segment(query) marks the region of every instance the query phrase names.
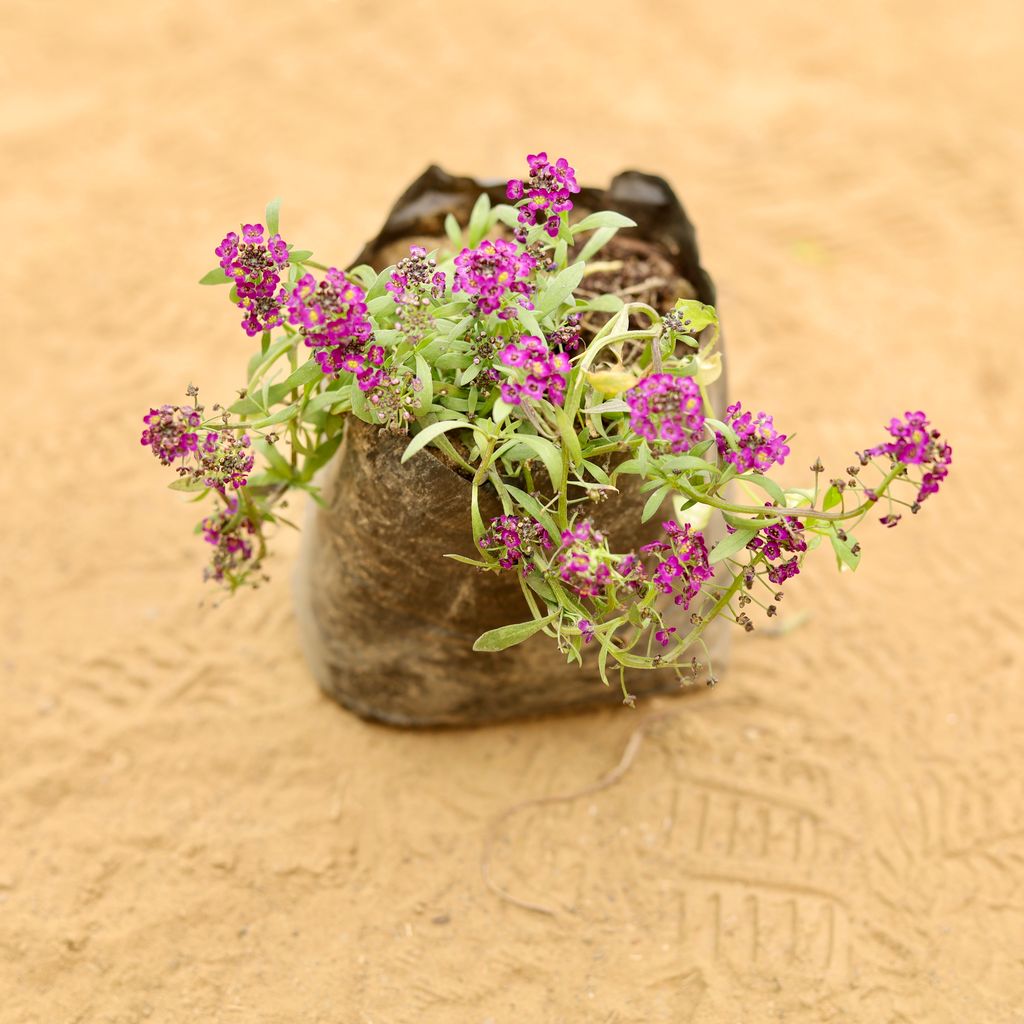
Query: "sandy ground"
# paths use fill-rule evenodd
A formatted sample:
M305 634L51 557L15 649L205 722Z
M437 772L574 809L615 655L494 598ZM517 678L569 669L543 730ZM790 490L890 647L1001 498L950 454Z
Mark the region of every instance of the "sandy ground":
M577 10L462 3L6 3L1 21L6 392L3 557L0 567L0 1020L5 1024L144 1021L344 1024L577 1022L1016 1024L1024 1020L1024 723L1016 552L1023 321L1022 5L1013 1L706 5L590 2ZM194 287L222 233L282 194L286 238L343 262L377 226L391 198L430 160L482 174L518 174L525 151L567 153L589 182L631 165L668 175L696 220L728 325L734 391L797 434L793 482L817 454L838 468L895 412L924 406L955 443L955 475L915 522L866 532L863 570L839 579L824 552L794 589L789 610L811 616L785 638L740 637L721 686L689 701L463 733L408 734L365 725L320 697L303 662L291 613L289 575L297 538L282 538L271 585L217 610L200 607L202 547L190 534L193 515L137 441L141 411L197 382L210 402L237 387L246 344L220 294ZM493 854L494 879L518 896L558 907L552 918L504 904L482 886L478 870L488 823L517 800L584 787L616 763L636 725L654 710L679 711L653 727L623 783L572 803L527 809L500 824Z

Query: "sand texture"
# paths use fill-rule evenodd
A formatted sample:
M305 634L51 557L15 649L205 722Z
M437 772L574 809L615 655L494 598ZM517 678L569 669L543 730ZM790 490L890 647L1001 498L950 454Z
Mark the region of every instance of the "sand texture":
M5 398L0 626L0 1020L3 1024L464 1024L556 1022L711 1024L1020 1024L1024 1019L1024 765L1019 566L1024 230L1023 5L1006 0L843 4L764 3L581 5L576 9L486 4L5 2L0 27ZM198 383L208 404L239 388L248 345L222 292L195 287L223 233L281 194L285 238L343 265L376 230L395 195L431 160L463 174L514 175L537 148L572 157L582 180L601 182L626 166L665 174L695 221L727 326L732 392L797 435L786 481L798 484L817 455L838 472L894 413L924 407L954 443L956 464L944 492L894 532L866 523L862 569L841 578L821 551L785 600L787 635L738 636L721 685L694 698L476 731L405 733L362 723L320 695L301 656L289 585L299 537L281 535L269 586L214 609L199 580L204 546L190 533L196 514L137 440L142 412ZM630 770L614 785L500 816L517 802L586 788L612 768L645 722ZM514 907L482 884L480 860L494 822L489 868L496 885L555 914Z

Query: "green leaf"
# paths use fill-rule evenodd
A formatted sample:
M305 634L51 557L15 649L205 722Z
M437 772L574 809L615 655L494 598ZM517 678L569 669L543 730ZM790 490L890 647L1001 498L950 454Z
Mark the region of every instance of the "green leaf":
M313 250L292 250L289 254L289 261L294 264L298 265L303 263L313 255Z
M404 463L428 444L432 440L448 431L461 428L467 428L471 425L465 419L454 419L438 421L423 427L412 439L401 457L401 462Z
M285 408L279 410L266 418L253 422L251 425L253 429L262 429L274 425L289 421L297 416L300 408L300 403L296 402L291 404Z
M228 412L238 415L253 415L253 414L266 411L254 397L249 396L239 399L228 408Z
M550 478L553 487L558 488L561 482L562 470L562 453L554 443L548 439L529 434L517 434L514 438L502 445L495 453L495 458L521 447L526 448L540 458L544 464ZM513 458L519 457L513 454Z
M447 213L444 224L445 232L454 247L461 250L463 247L463 241L462 232L457 220L452 213Z
M744 529L737 529L735 533L728 535L715 545L708 557L709 564L715 564L735 554L745 548L748 542L757 534L758 530Z
M168 485L169 489L176 491L182 491L191 492L204 491L208 488L200 481L194 480L188 477L182 477Z
M613 227L602 227L595 231L579 253L579 259L585 262L589 260L606 244L616 235L617 229Z
M266 223L268 235L273 235L279 233L279 217L281 201L280 198L275 198L266 206Z
M521 489L510 484L505 484L506 489L522 509L539 522L548 532L554 540L559 536L559 531L553 518L537 499Z
M314 358L310 358L291 373L280 386L284 392L300 388L307 384L323 378L323 372Z
M263 439L254 441L254 446L266 459L279 478L287 481L292 479L292 468L290 464L279 451L276 446Z
M470 558L456 553L449 553L442 556L460 563L470 565L479 568L488 568L488 562Z
M708 417L705 420L705 424L715 432L723 435L730 448L735 451L739 449L739 442L733 429L722 421Z
M527 585L547 603L553 604L557 604L557 599L553 590L538 572L532 571L527 574L525 578Z
M336 390L325 391L311 398L307 404L304 413L304 418L308 418L318 413L332 409L334 406L349 400L349 393L347 389L342 391Z
M521 643L536 634L555 618L557 613L553 613L542 619L535 619L527 622L504 626L485 632L473 643L473 650L479 652L498 652Z
M589 300L583 304L577 306L577 311L587 310L597 312L605 312L614 313L619 311L624 307L624 302L619 296L610 294L606 295L601 295Z
M481 193L474 205L467 229L468 243L471 248L477 246L487 232L491 207L489 196L485 193Z
M534 312L530 310L519 308L517 312L519 322L523 325L524 333L539 337L543 337L543 333L540 327Z
M578 437L569 418L569 414L561 406L553 406L554 411L564 450L568 453L572 465L578 467L583 462L582 450ZM553 481L557 487L558 481Z
M641 517L641 522L645 523L653 517L662 505L671 490L670 485L665 484L660 487L651 494L645 504Z
M845 541L841 539L834 533L830 533L829 538L837 558L837 562L841 569L844 565L852 571L856 570L860 561L860 553L854 554L852 548L856 542L854 537L848 533Z
M499 424L506 419L514 407L499 397L495 401L492 410L492 418L495 424Z
M840 504L842 500L842 494L836 486L832 484L826 493L823 502L823 510L828 510Z
M613 211L600 211L589 215L573 226L574 234L581 231L607 227L620 228L637 227L636 222L623 214Z
M248 378L250 389L254 384L254 378L262 376L268 366L287 350L296 344L295 337L286 335L270 345L264 351L261 345L261 350L253 355L248 364Z
M416 377L420 381L421 389L417 392L418 408L421 412L429 409L433 401L433 382L430 368L426 360L420 353L415 353Z
M787 503L783 490L776 482L758 473L750 472L738 477L738 479L750 482L764 490L772 499L775 504L781 507L786 507Z
M718 326L719 322L718 314L714 307L693 299L681 299L676 302L674 310L683 322L686 333L696 334L711 325Z
M340 432L317 447L304 461L302 467L301 478L304 482L311 480L317 471L328 462L337 450L343 438L343 433Z
M217 267L204 275L198 282L201 285L217 285L230 283L232 281L221 267Z
M542 315L557 309L567 298L581 282L586 268L584 261L579 261L561 272L549 282L539 296L537 303L537 312Z

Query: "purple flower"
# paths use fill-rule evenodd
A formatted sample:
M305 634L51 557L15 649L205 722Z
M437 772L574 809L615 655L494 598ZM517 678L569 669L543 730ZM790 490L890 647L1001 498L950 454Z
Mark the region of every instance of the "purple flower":
M704 426L703 403L698 384L693 378L662 373L648 376L624 394L625 400L630 408L630 424L634 432L652 442L668 442L670 450L677 453L688 450L697 439Z
M767 577L777 586L800 573L800 560L798 556L808 551L807 544L803 536L804 525L798 518L791 516L784 516L780 522L764 527L746 545L747 549L761 554L768 566ZM734 533L736 528L727 525L726 529L730 533ZM785 555L792 555L788 560Z
M552 351L560 351L573 354L581 345L581 332L580 328L581 314L574 313L567 316L562 326L553 331L546 334L546 339Z
M952 460L952 450L949 444L942 441L940 431L932 429L925 413L908 411L902 420L893 417L887 429L893 440L867 450L865 456L888 456L896 463L924 467L916 502L920 503L931 494L937 493L941 483L948 475L948 468Z
M501 567L505 569L511 569L523 562L528 561L530 555L536 550L551 550L552 540L546 529L537 521L531 518L512 515L502 515L491 520L490 529L479 541L480 548L496 557Z
M254 548L251 538L257 531L255 524L248 516L239 516L238 498L233 497L226 501L225 505L210 516L204 518L200 526L205 541L214 547L210 565L205 572L205 578L223 581L226 577L233 580L250 567L254 554Z
M238 254L239 235L235 232L229 232L215 250L215 254L219 257L219 264L227 273L231 268Z
M736 436L737 448L733 450L723 433L716 433L717 448L721 457L736 468L740 474L752 470L763 474L774 465L783 465L790 448L786 445L787 435L778 433L775 429L772 417L763 412L753 415L749 412L742 412L742 405L738 402L728 407L726 422Z
M153 453L163 465L171 466L179 459L183 460L198 451L199 445L196 429L202 424L202 414L191 406L164 405L151 411L142 418L145 426L140 439L142 445L151 447Z
M563 353L552 353L543 340L533 335L524 335L502 348L499 355L500 361L507 367L527 371L524 380L511 379L502 383L501 390L502 397L508 404L519 405L524 397L535 401L546 399L554 405L561 405L564 400L568 375L571 369L570 359Z
M590 520L582 520L560 534L562 549L558 556L560 578L580 596L586 598L601 598L612 581L610 566L602 560L604 536L596 530Z
M700 592L703 584L714 576L708 561L707 546L702 533L691 528L689 524L682 525L673 521L667 521L662 524L668 538L667 542L656 541L641 548L641 552L656 555L656 562L651 577L655 586L663 595L674 595L674 603L687 609Z
M287 301L288 318L290 323L298 327L308 346L314 349L314 355L324 374L336 375L342 372L359 372L364 369L367 358L366 348L373 335L373 328L367 317L364 290L336 269L331 267L318 285L310 273L300 278ZM380 353L379 362L383 362L383 350L375 348ZM376 356L370 362L378 362Z
M228 487L236 489L245 486L254 463L250 439L245 433L239 437L229 430L207 430L201 437L197 430L202 424L202 407L164 405L143 417L145 427L141 437L141 445L148 446L164 466L177 465L177 474L224 493Z
M582 618L577 621L577 628L579 629L583 643L588 644L592 642L595 635L593 623L589 619Z
M654 638L662 647L667 647L669 644L671 635L677 632L677 627L668 627L666 628L655 631Z
M196 458L197 465L193 477L224 495L227 488L240 489L246 485L254 464L254 456L251 451L251 442L247 433L237 437L233 432L209 432L201 449Z
M508 200L519 203L518 218L520 225L542 225L549 236L555 239L559 232L561 221L559 214L573 210L573 203L570 197L580 191L574 171L565 158L559 158L554 163L550 163L545 152L527 156L530 173L528 181L514 179L509 181L506 190Z
M220 266L235 283L238 307L247 313L241 324L249 337L278 326L283 322L282 307L288 292L282 285L279 271L288 264L288 246L277 233L264 243L264 227L259 224L247 224L243 226L241 242L237 233L229 232L215 250Z
M439 284L442 295L444 288L444 273L436 271L436 258L428 257L425 248L413 244L408 255L398 262L384 288L394 297L396 304L413 306L428 305L433 292L435 298Z
M500 239L483 241L476 249L464 249L455 259L455 271L452 292L464 292L475 305L479 314L496 313L499 319L510 319L516 315L516 305L526 309L533 309L531 298L535 287L527 280L537 267L536 258L512 242Z
M287 244L283 240L280 234L276 233L268 239L267 247L268 253L275 264L279 267L284 267L288 262L289 257Z

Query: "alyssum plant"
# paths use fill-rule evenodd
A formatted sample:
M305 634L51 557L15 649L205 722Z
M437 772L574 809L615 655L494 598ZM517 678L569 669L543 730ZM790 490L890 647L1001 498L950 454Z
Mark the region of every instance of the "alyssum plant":
M622 214L601 211L573 221L573 196L580 192L572 166L542 153L528 157L529 177L507 183L508 204L493 206L482 194L464 231L450 216L446 228L452 250L417 247L380 274L364 264L344 273L287 244L279 233L277 203L268 207L265 224L245 224L216 247L219 264L201 283L228 285L246 335L259 341L237 402L204 410L192 385L188 404L150 409L141 441L179 477L170 486L214 502L198 529L213 551L206 576L232 590L261 581L269 527L283 522L282 501L293 489L318 497L316 475L338 449L349 416L408 437L403 459L438 457L469 480L475 558L452 554L472 571L516 574L529 618L482 634L474 648L496 652L545 632L567 658L581 663L584 645L596 645L602 679L614 669L669 669L685 679L708 624L721 615L750 631L753 605L771 617L808 551L827 539L841 567L856 568L861 554L854 530L873 513L889 528L938 490L951 462L951 450L921 411L891 419L886 440L859 453L844 473L830 480L816 461L809 487L783 488L769 475L791 452L770 415L734 405L713 409L708 387L722 372L717 312L700 301L681 299L669 311L583 287L588 277L608 267L596 257L617 231L634 225ZM625 551L593 525L587 511L631 476L641 477L646 522L670 499L676 516L664 523L659 540ZM486 522L480 511L481 488L494 489L504 513ZM688 613L687 626L670 625L663 616L673 604ZM713 514L725 522L717 544L704 538Z

